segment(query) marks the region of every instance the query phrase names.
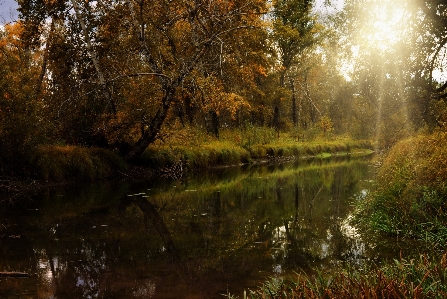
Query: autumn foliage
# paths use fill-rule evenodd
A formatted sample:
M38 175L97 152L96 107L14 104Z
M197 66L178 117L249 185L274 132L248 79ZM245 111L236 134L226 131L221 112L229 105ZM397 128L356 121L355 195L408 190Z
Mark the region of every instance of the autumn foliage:
M338 135L348 135L357 139L377 139L379 147L387 147L425 126L430 130L444 121L441 104L427 101L430 89L438 85L430 77L416 83L403 81L414 76L415 70L399 69L391 60L393 53L381 56L376 53L362 52L363 63L349 81L343 76L340 65L349 59L343 41L349 37L347 17L360 24L363 20L349 11L356 3L348 5L346 11L331 17L317 14L314 1L301 0L255 1L240 0L220 1L191 0L185 1L146 0L114 1L66 1L19 1L20 21L0 27L0 136L3 142L0 158L4 165L9 164L7 172L25 168L37 146L55 145L104 148L113 151L129 161L135 161L144 154L149 146L179 131L177 125L186 130L205 131L218 140L226 129L242 132L248 127L275 133L276 137L284 133L295 135L297 140L309 140L321 135L328 139Z

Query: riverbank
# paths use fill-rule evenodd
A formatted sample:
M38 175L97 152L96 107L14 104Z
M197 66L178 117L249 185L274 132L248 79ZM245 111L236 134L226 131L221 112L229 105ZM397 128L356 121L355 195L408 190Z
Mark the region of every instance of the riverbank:
M112 151L99 148L87 148L72 146L39 146L27 164L26 177L38 182L51 183L60 183L74 181L87 181L102 180L124 176L132 177L156 175L171 171L179 171L184 172L212 167L235 166L246 164L273 163L310 158L328 158L332 156L363 155L371 154L373 150L372 142L352 140L348 138L336 138L332 140L298 141L284 137L274 142L266 144L255 144L248 147L243 147L227 140L215 140L192 144L181 144L174 142L153 145L148 148L141 158L131 164Z
M149 147L138 162L138 164L155 169L169 168L180 163L187 169L200 169L219 166L223 166L275 162L314 157L324 158L334 155L344 155L367 154L374 152L374 146L372 142L367 140L355 140L346 136L334 136L330 137L296 134L292 132L279 134L272 129L264 128L251 128L243 130L222 130L219 139L197 130L186 129L166 139L166 143L162 138Z
M63 184L71 182L85 182L123 178L137 179L163 175L176 179L191 171L214 167L240 166L244 164L277 163L299 159L314 158L324 159L332 156L349 155L366 155L372 153L374 148L371 141L355 140L345 137L323 138L310 141L300 140L287 134L283 134L278 138L265 138L258 134L256 138L252 136L251 138L232 132L228 132L218 139L205 135L200 137L190 133L179 138L170 138L168 142L159 141L149 147L140 159L131 164L127 162L117 154L109 150L98 148L88 148L73 146L65 146L49 145L37 147L24 164L24 169L20 170L21 176L3 175L0 180L0 192L7 194L9 198L18 196L22 193L45 186Z
M399 141L385 157L377 175L375 191L368 194L361 200L357 201L353 217L353 224L366 236L381 234L400 240L405 239L420 243L418 253L399 257L379 265L345 265L335 272L319 272L315 277L302 274L289 278L273 278L257 289L249 291L249 298L393 298L447 298L447 256L445 252L447 245L447 190L446 151L447 132L437 132L430 135L419 135Z
M268 281L256 290L249 290L243 298L341 298L346 299L367 298L445 298L447 294L447 254L440 255L421 255L417 258L396 260L379 267L368 266L362 269L340 268L338 272L333 271L329 273L319 272L317 276L311 277L305 274L298 274L294 277L276 279L274 278ZM227 298L242 298L228 294Z
M150 146L138 162L139 165L143 165L155 169L159 169L169 167L177 163L181 163L189 169L199 169L220 166L227 166L284 161L296 159L315 158L327 158L336 155L360 155L371 154L374 150L373 144L368 141L359 141L346 138L340 138L332 140L321 140L308 142L304 141L296 141L289 139L283 139L273 143L263 144L256 144L249 147L243 147L234 143L224 140L222 141L218 140L197 145L161 144Z

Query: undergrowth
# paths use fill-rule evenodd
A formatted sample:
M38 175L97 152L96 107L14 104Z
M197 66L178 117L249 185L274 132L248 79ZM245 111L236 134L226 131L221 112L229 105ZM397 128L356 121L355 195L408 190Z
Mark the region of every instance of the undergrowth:
M447 163L447 150L445 146L447 139L447 133L437 133L430 136L418 136L401 141L395 145L384 160L377 177L377 189L363 201L358 201L354 219L355 224L363 227L384 233L420 239L429 243L431 247L444 249L447 244Z
M89 181L107 178L118 174L117 172L126 170L127 166L124 160L116 154L111 151L99 148L87 148L72 146L41 146L36 149L31 162L33 172L31 175L47 181L55 181L59 182L66 181Z

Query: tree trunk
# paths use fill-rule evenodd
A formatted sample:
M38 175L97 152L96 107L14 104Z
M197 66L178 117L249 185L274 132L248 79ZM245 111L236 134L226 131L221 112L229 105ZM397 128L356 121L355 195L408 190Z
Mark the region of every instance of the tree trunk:
M135 144L131 146L129 150L124 154L125 159L130 161L134 160L142 155L148 146L155 141L163 123L166 118L174 97L176 86L172 84L169 89L165 93L163 97L162 104L161 106L152 120L149 127Z
M295 89L294 80L292 79L290 79L290 83L292 94L292 119L294 126L295 127L296 127L298 122L297 113L297 102Z
M36 100L38 100L42 88L43 80L44 80L47 68L48 57L49 53L49 47L47 42L47 44L43 54L43 58L41 71L39 77L36 88ZM51 21L50 30L48 38L48 40L51 40L53 35L54 29L54 20L52 17Z
M279 130L280 114L280 109L278 104L275 104L274 109L273 126L278 132Z
M219 139L219 118L218 114L214 111L210 111L211 117L211 130L215 137Z
M108 89L106 80L102 71L100 65L99 61L95 53L89 37L87 28L81 14L80 9L78 5L77 0L71 0L76 17L82 29L84 37L84 40L87 46L87 50L90 57L94 65L101 87L104 96L107 102L109 103L111 112L114 116L116 113L116 108L115 104L112 99L111 95Z

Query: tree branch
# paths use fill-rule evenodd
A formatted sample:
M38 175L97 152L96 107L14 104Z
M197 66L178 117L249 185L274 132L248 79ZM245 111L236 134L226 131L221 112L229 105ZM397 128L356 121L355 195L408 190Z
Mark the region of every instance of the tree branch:
M163 74L157 73L145 73L141 72L143 73L136 73L120 75L112 79L107 81L108 82L113 82L121 79L127 77L132 77L149 76L154 76L163 77L169 80L170 83L172 83L172 79L168 76Z
M437 93L437 92L441 92L447 88L447 83L446 83L442 86L441 87L436 89L437 90L432 90L431 83L432 85L434 64L437 57L442 48L446 45L447 41L447 37L443 39L436 50L431 61L430 66L430 76L429 80L430 88L431 91Z
M105 77L101 69L99 61L95 53L91 42L89 37L87 27L83 19L81 14L79 4L78 6L77 0L71 0L72 5L75 12L76 17L82 29L84 37L84 40L87 46L87 51L94 65L99 80L101 85L104 96L110 105L111 110L114 115L116 114L116 108L109 91L107 87Z

